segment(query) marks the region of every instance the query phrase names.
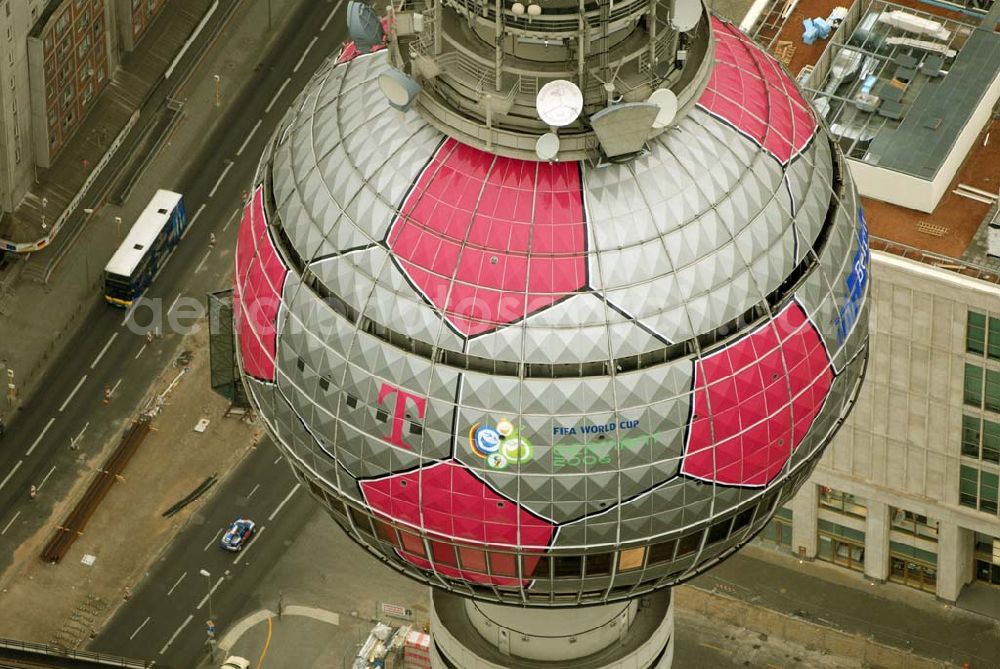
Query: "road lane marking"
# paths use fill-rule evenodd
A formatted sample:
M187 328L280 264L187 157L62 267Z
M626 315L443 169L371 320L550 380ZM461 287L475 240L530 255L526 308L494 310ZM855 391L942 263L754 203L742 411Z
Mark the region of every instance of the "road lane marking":
M297 63L293 69L293 73L297 72L311 49L318 39L318 36L314 36L305 49Z
M241 210L237 208L227 221L225 225L223 226L222 231L225 232L228 228L236 216Z
M261 526L252 539L248 544L244 545L244 548L240 551L233 561L233 564L238 564L245 554L253 547L266 528L266 526Z
M277 464L283 459L282 456L278 456L274 461L273 464Z
M213 251L209 250L205 254L203 258L195 269L195 273L200 273L205 263L209 258L212 252Z
M39 435L31 446L26 452L25 456L30 456L31 454L41 441L46 433L53 423L55 419L53 416L44 427Z
M225 636L218 643L218 647L226 651L230 651L239 639L250 629L269 618L275 617L277 614L267 609L262 609L251 614L243 618L234 624L228 627Z
M321 32L325 30L327 26L333 18L336 13L340 8L343 3L343 0L339 0L322 25L320 29Z
M181 239L184 239L188 233L193 227L195 223L199 216L205 208L206 205L203 202L196 211L194 215L190 220L187 226L181 235Z
M145 350L147 345L143 344L139 351L134 357L134 359L138 359Z
M178 579L168 591L166 596L170 596L179 584L183 581L187 574L186 570Z
M247 496L248 501L259 488L261 484L257 483Z
M265 113L269 113L274 105L278 99L290 82L290 78L286 78L285 80L279 89L271 99L269 103L265 109Z
M94 369L108 349L119 335L116 331L111 337L91 364L90 368Z
M81 440L85 432L89 426L89 420L75 437L71 438L71 449L77 449L79 441Z
M258 120L245 139L241 145L236 153L236 156L240 156L247 146L251 139L262 124L262 120Z
M22 512L19 510L11 519L8 523L0 533L1 536L6 533Z
M212 586L209 592L201 601L197 606L195 610L200 610L209 599L211 595L215 593L216 590L219 586L224 581L224 577L220 577L216 583Z
M258 668L263 667L264 660L267 654L272 636L272 618L267 618L267 635L263 649L256 665Z
M49 471L38 485L35 491L40 491L51 475L55 470L57 466L52 466Z
M283 507L297 491L301 487L301 483L297 483L290 492L270 515L267 519L269 521L273 520Z
M169 315L172 311L181 297L182 297L182 293L179 293L172 302L169 307L166 313Z
M148 615L145 620L139 625L129 638L129 640L133 640L142 628L149 622L150 618Z
M193 614L189 614L185 620L170 638L160 651L158 655L163 655L168 648L181 632L193 618Z
M13 468L3 480L0 484L0 489L1 491L6 484L23 463L23 460L19 460Z
M234 164L232 161L227 163L219 177L209 194L209 198L214 197L217 190L228 173Z
M217 540L222 531L220 528L213 537L204 548L203 552L208 550Z
M65 400L59 409L59 412L63 412L63 411L75 395L76 393L86 380L88 375L84 374L81 378L76 385L73 390Z
M121 384L123 380L123 379L120 378L114 385L111 390L111 395L113 396Z

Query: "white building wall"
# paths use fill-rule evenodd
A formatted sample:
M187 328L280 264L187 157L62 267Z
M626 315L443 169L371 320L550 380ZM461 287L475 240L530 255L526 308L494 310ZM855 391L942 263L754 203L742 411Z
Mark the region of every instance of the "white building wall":
M798 554L802 545L806 557L815 557L818 510L818 485L863 497L867 504L865 574L873 580L885 580L889 575L890 505L940 522L938 543L915 541L918 547L931 549L938 554L937 596L953 602L973 576L973 551L974 531L1000 537L1000 520L995 516L958 505L967 314L969 310L1000 313L1000 286L888 254L872 251L871 355L867 377L854 411L827 451L809 482L788 506L793 509L792 552Z

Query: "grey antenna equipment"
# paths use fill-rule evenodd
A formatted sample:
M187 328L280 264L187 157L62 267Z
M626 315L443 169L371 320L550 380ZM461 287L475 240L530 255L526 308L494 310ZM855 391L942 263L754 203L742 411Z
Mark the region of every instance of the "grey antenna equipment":
M348 32L356 47L363 53L369 53L373 47L384 43L385 33L380 18L371 7L355 0L349 0L347 10L347 22Z
M660 109L645 141L666 130L692 109L708 82L713 45L710 17L699 0L513 0L503 3L486 0L417 0L413 3L387 5L379 26L372 11L353 1L348 11L352 37L366 30L364 46L376 42L384 25L389 64L419 86L419 90L406 80L382 81L382 89L395 108L414 112L438 130L463 144L498 155L538 161L538 139L558 128L557 160L604 160L609 149L625 161L640 142L642 130L627 138L619 128L626 117L647 116L648 110L599 114L610 105L651 104ZM650 97L660 88L673 92L676 104L672 114L666 112L670 104ZM603 141L593 124L594 118L603 119ZM550 155L551 139L541 142L543 155Z

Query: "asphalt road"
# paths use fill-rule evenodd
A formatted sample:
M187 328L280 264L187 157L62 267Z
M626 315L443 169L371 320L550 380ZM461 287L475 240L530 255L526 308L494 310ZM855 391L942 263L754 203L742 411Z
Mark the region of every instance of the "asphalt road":
M260 601L254 588L271 570L317 508L316 504L294 479L288 466L268 440L264 440L251 455L242 462L212 498L211 504L193 517L111 621L87 649L155 661L157 665L179 668L195 667L209 652L207 622L213 620L220 635L229 624L260 608L277 609L277 602ZM257 535L238 553L226 551L219 546L222 531L238 514L253 519L258 525Z
M178 347L166 338L149 343L126 324L126 312L106 305L98 292L84 309L81 327L50 366L38 386L39 390L7 421L6 434L0 442L0 570L10 564L15 549L45 522L53 505L65 496L80 468L81 455L113 435L123 420L134 415L140 401L167 361L176 355ZM263 54L257 74L225 111L226 117L214 134L201 144L185 172L163 180L161 187L184 193L190 222L188 233L145 296L158 302L164 323L182 295L204 301L204 293L231 285L231 260L236 238L241 193L249 188L262 149L288 106L329 52L343 41L345 35L344 0L304 2L270 53ZM105 406L102 398L106 387L114 388L112 401ZM214 250L209 248L208 241L211 231L218 237ZM37 498L29 500L29 489L34 484L38 490ZM149 312L137 315L140 324L148 323Z

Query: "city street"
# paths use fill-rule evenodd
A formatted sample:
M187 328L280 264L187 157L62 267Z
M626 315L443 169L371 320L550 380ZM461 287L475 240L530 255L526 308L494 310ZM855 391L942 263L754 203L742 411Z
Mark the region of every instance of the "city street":
M53 503L63 498L78 473L78 449L84 451L113 437L123 423L133 417L151 381L174 353L157 340L148 345L144 333L153 316L168 326L171 316L190 325L191 299L204 303L204 293L230 286L232 263L242 192L248 190L261 151L284 112L327 53L317 43L339 45L344 38L343 2L304 3L300 15L288 21L288 32L273 42L279 46L263 58L252 84L225 108L227 118L194 154L186 173L162 179L161 187L184 193L190 224L185 237L146 295L158 313L143 308L130 323L124 311L105 304L100 294L95 294L80 321L85 324L59 357L53 361L38 387L42 389L8 421L0 455L0 570L9 565L15 549L44 522ZM98 272L104 260L96 257L90 271ZM112 389L112 402L103 404L105 389ZM207 242L213 232L218 240L213 249ZM28 496L33 484L38 496L33 500ZM300 45L299 49L282 48L287 44Z

